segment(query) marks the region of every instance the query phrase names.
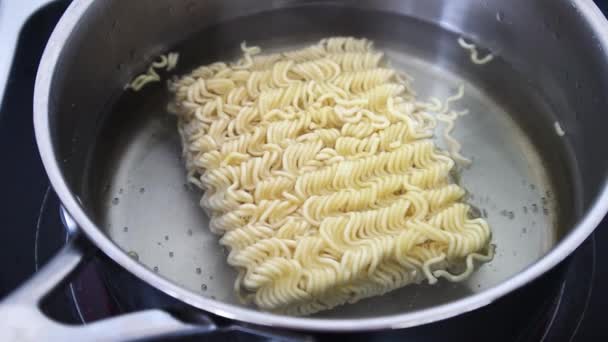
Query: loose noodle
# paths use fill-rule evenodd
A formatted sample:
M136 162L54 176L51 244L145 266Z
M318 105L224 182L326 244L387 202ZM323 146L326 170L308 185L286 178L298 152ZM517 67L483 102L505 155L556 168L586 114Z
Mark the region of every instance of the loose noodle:
M457 41L460 46L470 52L470 57L471 61L475 64L481 65L486 64L492 61L494 57L494 55L490 53L489 53L485 56L481 58L479 56L476 45L475 44L466 42L464 38L460 37L459 37Z
M136 92L140 90L145 86L150 83L159 82L161 79L155 69L164 69L167 71L172 71L176 66L178 62L179 54L174 52L171 52L166 55L159 56L159 60L152 63L148 68L146 73L139 75L133 79L133 81L126 85L124 89L131 89Z
M555 121L554 124L554 128L557 135L561 137L565 135L566 134L560 123L557 121Z
M432 284L442 277L450 281L462 281L472 273L476 262L487 262L493 258L489 225L483 218L471 218L469 206L462 202L466 190L450 182L450 172L459 156L459 143L449 135L460 113L449 110L449 103L463 97L464 89L442 103L439 99L427 103L418 101L410 86L410 78L388 67L369 40L346 37L331 37L307 48L262 56L261 49L242 44L243 58L231 64L220 62L200 67L169 84L174 100L169 107L177 116L189 181L205 191L200 204L211 217L210 229L221 236L220 243L229 249L228 263L239 271L234 287L239 299L252 302L263 310L296 315L305 315L387 292L425 279ZM444 137L454 147L447 153L438 149L432 139L438 121L448 122ZM457 266L464 270L456 275L447 270Z

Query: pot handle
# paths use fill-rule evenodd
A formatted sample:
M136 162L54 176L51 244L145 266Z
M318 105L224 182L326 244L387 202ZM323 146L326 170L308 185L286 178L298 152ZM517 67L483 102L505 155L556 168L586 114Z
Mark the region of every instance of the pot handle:
M180 321L166 312L154 309L123 315L119 317L107 319L81 326L77 325L69 325L54 321L43 313L40 308L41 301L52 291L68 279L83 262L89 254L87 250L93 247L84 246L86 241L77 237L73 237L55 257L29 280L0 303L0 333L0 341L38 341L45 340L62 341L73 340L80 341L94 339L98 341L109 341L143 339L162 336L198 333L202 333L215 330L216 326L209 321L205 324L188 324Z
M158 309L150 309L101 320L84 325L69 325L58 322L46 316L39 307L47 295L67 281L77 270L97 250L87 240L81 237L76 225L62 207L62 218L70 236L69 240L62 250L24 284L3 300L0 305L0 341L84 341L90 340L101 341L125 341L209 334L214 333L242 333L256 336L275 341L295 341L310 340L310 337L272 331L246 325L235 324L219 327L206 314L196 314L189 324L165 311Z

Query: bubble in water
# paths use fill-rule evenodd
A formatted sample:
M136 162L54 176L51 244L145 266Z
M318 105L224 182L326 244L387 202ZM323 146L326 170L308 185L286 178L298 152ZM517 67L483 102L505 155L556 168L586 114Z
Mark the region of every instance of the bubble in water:
M121 188L119 190L119 194L123 194L124 190L125 189Z
M202 291L206 291L208 287L207 286L206 284L201 284L201 289Z
M138 254L134 251L129 251L128 254L130 257L137 261L139 260L139 258Z
M537 204L535 203L533 204L532 205L532 210L534 213L538 213L539 209Z
M475 206L471 205L470 208L470 212L471 218L477 218L481 217L482 214L480 209Z
M496 11L496 19L498 22L502 22L504 19L504 13L502 11L498 11L497 13Z
M143 187L142 186L139 190L140 193L144 193L145 192L145 188Z
M202 270L199 266L197 269L196 267L196 272L197 274L201 274L202 272Z
M215 296L211 296L211 299L215 300L217 298Z
M169 236L167 235L163 238L167 241L169 240Z
M169 251L169 257L173 257L174 255L175 254L171 251L170 253Z
M116 197L112 199L111 203L114 205L120 204L118 203L120 202L119 198Z
M525 227L523 228L522 229L522 233L525 234L527 233L527 228Z
M188 235L191 236L193 235L193 232L190 228L187 232Z
M124 232L128 232L129 228L126 226L122 228L124 229L123 230Z
M158 272L159 270L158 266L154 266L153 270L154 272Z

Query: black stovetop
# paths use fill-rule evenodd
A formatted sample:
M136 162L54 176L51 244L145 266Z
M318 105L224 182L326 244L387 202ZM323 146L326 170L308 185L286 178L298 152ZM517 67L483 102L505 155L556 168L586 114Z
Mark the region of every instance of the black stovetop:
M37 152L32 124L32 103L35 74L42 51L50 33L68 3L63 1L53 3L34 14L28 21L21 33L0 114L0 152L3 162L0 167L3 201L0 211L3 237L0 241L0 299L25 280L64 244L65 233L59 217L59 201L50 187ZM601 260L608 260L608 249L596 248L608 244L608 220L604 220L592 236L567 260L535 282L482 309L451 319L421 327L392 331L338 336L358 340L405 340L426 341L459 340L478 341L490 339L494 341L594 341L608 339L608 329L604 329L604 308L608 307L608 295L601 291L608 286L608 269ZM100 255L96 260L86 266L69 286L53 295L44 304L44 310L53 317L64 322L79 324L151 306L171 306L172 300L150 303L139 296L124 297L113 289L113 277L107 277L108 269L118 273L123 280L127 278L136 293L157 295L157 291L138 281ZM234 333L212 336L213 339L249 340L253 336ZM336 335L316 335L317 339L324 340L339 337ZM608 1L595 1L607 13Z

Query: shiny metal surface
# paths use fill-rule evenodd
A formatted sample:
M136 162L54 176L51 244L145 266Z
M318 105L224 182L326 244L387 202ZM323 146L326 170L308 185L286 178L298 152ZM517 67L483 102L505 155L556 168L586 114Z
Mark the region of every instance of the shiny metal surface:
M608 160L601 151L608 137L603 133L605 98L601 96L608 89L607 23L592 1L511 1L508 6L502 1L226 1L168 1L140 2L75 0L62 18L45 51L38 75L35 94L35 128L40 151L52 184L66 207L90 239L111 258L145 281L182 301L221 316L262 325L315 330L360 330L409 327L446 318L478 308L525 284L561 261L587 237L606 212L608 197L605 185ZM464 185L475 195L470 201L487 212L499 253L492 263L485 266L468 282L455 285L444 283L436 287L412 287L312 318L296 318L269 314L236 305L230 292L231 272L214 236L206 232L204 215L195 202L199 195L185 190L176 137L171 120L163 111L166 96L161 86L153 86L139 94L127 94L116 103L124 85L159 53L175 49L182 53L181 72L194 65L234 56L239 42L245 40L277 48L290 47L311 39L332 34L365 35L387 50L394 66L412 73L420 96L447 95L464 82L467 96L459 105L472 111L458 123L456 134L463 142L465 153L476 159L473 167L462 174ZM472 65L455 41L461 34L496 54L499 59L485 66ZM565 137L558 137L552 126L557 120L566 131ZM138 261L128 255L129 250L136 253Z

